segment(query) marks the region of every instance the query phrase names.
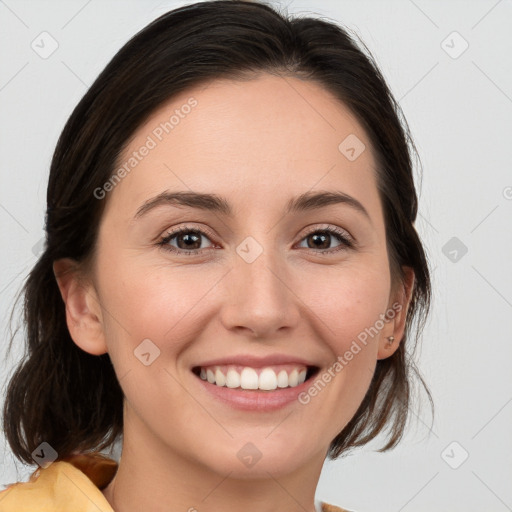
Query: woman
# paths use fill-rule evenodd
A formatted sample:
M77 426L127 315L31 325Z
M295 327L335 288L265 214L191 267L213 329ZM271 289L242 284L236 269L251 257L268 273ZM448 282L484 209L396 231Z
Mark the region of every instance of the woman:
M399 443L407 421L411 372L417 372L408 357L412 322L419 319L417 337L425 320L430 300L430 278L424 250L414 227L417 205L406 126L400 123L398 107L375 64L338 25L312 18L288 18L261 2L217 1L189 5L166 13L138 33L117 53L74 110L60 137L51 166L47 198L47 244L24 288L29 358L20 365L9 383L4 410L4 428L13 453L22 461L40 466L28 482L13 484L0 494L2 510L96 510L122 512L148 510L343 511L314 497L324 458L336 459L388 429L384 451ZM120 464L98 453L122 437Z

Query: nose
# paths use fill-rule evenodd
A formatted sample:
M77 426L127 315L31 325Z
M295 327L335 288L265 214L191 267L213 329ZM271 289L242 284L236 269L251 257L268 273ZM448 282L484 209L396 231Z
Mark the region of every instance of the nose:
M274 337L280 332L289 332L295 328L300 317L300 300L294 292L289 270L274 252L265 249L259 256L250 263L237 254L234 258L234 266L227 277L227 295L221 311L221 320L225 328L231 331L245 332L253 337L260 338L269 338Z

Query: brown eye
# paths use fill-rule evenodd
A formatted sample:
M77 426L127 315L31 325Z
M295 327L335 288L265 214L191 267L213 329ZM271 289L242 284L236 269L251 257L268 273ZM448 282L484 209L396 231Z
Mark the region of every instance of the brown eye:
M187 255L197 255L207 248L201 248L202 238L210 240L209 236L201 230L197 229L188 228L181 228L165 235L157 244L166 250L177 253ZM176 246L171 242L175 241Z
M307 248L317 251L330 253L331 252L336 252L343 249L353 247L353 243L346 232L333 228L327 228L325 229L318 229L307 234L303 239L307 244ZM333 249L331 248L332 240L333 238L337 239L340 244Z
M195 249L199 249L201 244L201 235L196 231L191 231L187 232L181 233L175 235L170 239L176 238L178 248L188 250Z

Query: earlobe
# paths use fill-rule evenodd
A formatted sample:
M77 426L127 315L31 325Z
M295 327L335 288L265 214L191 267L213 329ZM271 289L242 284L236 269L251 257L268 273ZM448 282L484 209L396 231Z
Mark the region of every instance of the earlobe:
M71 336L76 345L86 352L96 356L107 352L102 322L101 310L97 296L92 283L86 282L79 272L76 262L69 258L54 261L53 268L55 277L65 305L67 326Z
M382 330L379 342L378 354L377 359L384 359L391 356L399 348L405 330L407 314L414 289L415 277L412 267L403 267L404 276L403 281L394 295L391 299L388 310L390 312L389 319Z

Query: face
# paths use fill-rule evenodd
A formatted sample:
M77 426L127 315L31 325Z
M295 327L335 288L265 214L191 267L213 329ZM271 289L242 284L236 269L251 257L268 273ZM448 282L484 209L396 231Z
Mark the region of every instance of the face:
M233 472L240 477L285 473L316 458L323 460L331 441L353 417L369 386L377 359L389 356L397 347L386 348L386 335L399 340L402 326L396 305L402 296L392 294L383 215L376 184L375 162L367 135L349 111L317 83L265 75L246 82L220 81L184 92L158 110L137 132L119 160L119 167L128 164L115 188L107 185L107 202L100 228L90 287L83 298L84 307L68 307L68 326L75 342L91 354L109 353L125 396L125 435L223 474ZM272 370L255 382L274 388L276 377L290 375L274 390L239 390L236 377L245 366L253 369L241 374L244 387L267 366ZM231 370L230 386L220 386L201 378L199 369L215 371L216 362L225 378ZM342 194L345 200L296 200L321 193ZM206 200L192 204L192 194L213 194L218 201ZM253 468L241 462L245 455L262 457ZM295 387L293 369L301 376L306 368L308 380ZM178 192L190 193L188 203L169 196ZM392 320L381 321L390 308L396 314Z

